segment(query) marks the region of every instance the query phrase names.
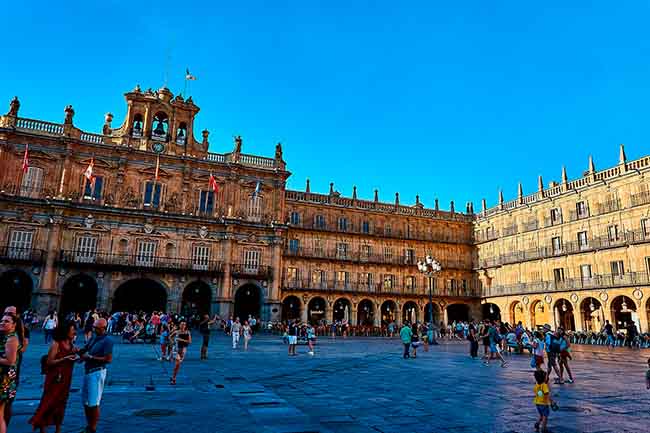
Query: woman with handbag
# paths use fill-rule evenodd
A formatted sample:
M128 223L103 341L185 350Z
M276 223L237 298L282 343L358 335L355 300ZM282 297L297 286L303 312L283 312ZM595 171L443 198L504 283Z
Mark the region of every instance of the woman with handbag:
M72 321L66 321L57 328L53 336L54 340L42 365L45 375L43 391L40 403L33 417L28 421L34 430L39 427L41 433L46 433L47 426L54 425L56 433L59 433L63 421L71 383L73 367L77 357L73 342L76 336L76 324Z
M16 395L17 362L20 343L15 331L17 320L16 316L12 314L4 314L0 322L0 332L2 335L0 338L0 433L7 433L7 421L5 411L6 407L12 403Z

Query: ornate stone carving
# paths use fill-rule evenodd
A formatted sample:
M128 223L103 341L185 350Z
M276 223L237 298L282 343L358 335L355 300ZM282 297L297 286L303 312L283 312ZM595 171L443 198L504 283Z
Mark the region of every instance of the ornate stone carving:
M198 233L200 238L203 239L204 239L207 237L208 233L208 228L205 226L201 226L199 229Z
M19 109L20 107L20 103L17 96L16 96L11 100L10 104L10 108L8 113L7 114L8 116L17 117L18 115Z
M143 231L147 234L151 234L154 232L154 228L153 224L149 223L145 223L143 227Z
M84 226L89 229L92 228L95 222L94 218L92 214L89 214L84 220Z

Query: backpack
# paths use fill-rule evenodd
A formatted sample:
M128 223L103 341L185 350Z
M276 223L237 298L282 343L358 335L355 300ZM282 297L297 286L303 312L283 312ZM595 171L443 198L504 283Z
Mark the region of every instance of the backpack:
M549 352L554 353L560 353L561 351L560 339L552 335L550 340L549 351Z

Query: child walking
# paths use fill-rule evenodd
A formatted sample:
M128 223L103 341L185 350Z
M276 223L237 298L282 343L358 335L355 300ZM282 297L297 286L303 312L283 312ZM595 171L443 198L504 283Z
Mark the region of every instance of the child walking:
M553 403L550 392L550 388L548 384L548 377L546 372L542 370L536 370L534 373L536 383L534 387L534 403L540 416L534 426L536 431L541 431L543 433L548 433L547 427L548 419L550 412L550 408Z

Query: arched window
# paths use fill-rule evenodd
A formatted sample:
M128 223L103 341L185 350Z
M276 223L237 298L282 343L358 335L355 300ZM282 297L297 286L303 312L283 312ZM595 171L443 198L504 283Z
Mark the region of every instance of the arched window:
M178 127L176 133L176 143L182 145L184 145L187 141L187 128L186 123L182 122L181 122Z
M143 116L139 113L134 115L132 126L132 136L135 137L142 137L143 133Z
M167 114L163 112L157 112L153 119L152 128L152 138L166 140L167 136L169 123Z

